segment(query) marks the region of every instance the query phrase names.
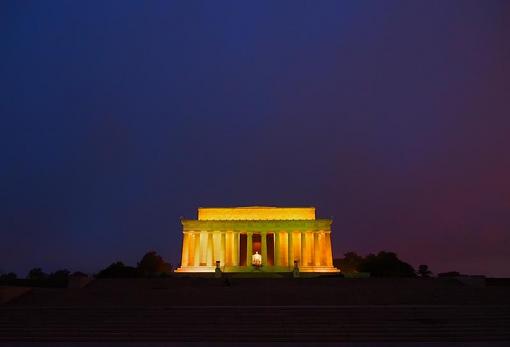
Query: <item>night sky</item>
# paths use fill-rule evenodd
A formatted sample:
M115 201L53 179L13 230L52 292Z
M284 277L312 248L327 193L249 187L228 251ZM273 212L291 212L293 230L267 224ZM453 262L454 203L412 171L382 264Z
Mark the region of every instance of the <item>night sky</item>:
M61 268L94 272L119 259L132 266L151 248L176 265L179 261L181 241L180 216L195 218L198 206L242 206L246 205L317 206L318 217L333 218L333 249L335 257L352 250L362 254L390 249L414 266L427 263L433 272L454 271L510 277L510 1L353 1L19 1L0 1L0 272L14 271L21 275L37 265L48 272Z

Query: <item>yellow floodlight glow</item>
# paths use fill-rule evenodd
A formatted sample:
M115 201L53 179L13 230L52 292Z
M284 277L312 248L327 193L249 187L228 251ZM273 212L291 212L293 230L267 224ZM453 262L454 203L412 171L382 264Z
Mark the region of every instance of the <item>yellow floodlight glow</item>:
M254 206L248 206L248 207L212 208L198 208L198 220L315 220L315 207L276 207Z
M180 273L215 273L215 277L223 272L231 273L254 272L262 273L266 272L321 273L336 273L340 271L333 266L331 240L331 219L316 219L315 207L285 207L250 206L246 207L216 207L198 208L198 219L181 219L183 230L183 237L181 265L176 271Z

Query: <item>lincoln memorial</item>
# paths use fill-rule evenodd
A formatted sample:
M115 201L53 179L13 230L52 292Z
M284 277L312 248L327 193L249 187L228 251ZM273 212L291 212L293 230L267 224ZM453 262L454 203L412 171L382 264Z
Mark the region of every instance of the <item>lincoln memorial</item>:
M332 219L316 219L314 207L272 207L252 206L250 207L216 208L198 208L198 219L182 219L183 233L182 255L181 266L175 271L183 273L215 272L217 267L223 272L288 272L292 271L324 273L339 272L332 264L331 229Z

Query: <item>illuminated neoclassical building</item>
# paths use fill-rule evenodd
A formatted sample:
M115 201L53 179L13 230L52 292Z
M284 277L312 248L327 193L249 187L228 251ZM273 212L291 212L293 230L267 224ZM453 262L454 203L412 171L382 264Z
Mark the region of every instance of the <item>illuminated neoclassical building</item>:
M332 264L331 229L332 219L315 219L315 207L268 207L255 206L251 207L215 208L198 208L198 220L182 219L183 233L182 260L177 272L214 272L217 265L224 272L248 272L252 271L273 272L290 272L297 266L300 272L340 272Z

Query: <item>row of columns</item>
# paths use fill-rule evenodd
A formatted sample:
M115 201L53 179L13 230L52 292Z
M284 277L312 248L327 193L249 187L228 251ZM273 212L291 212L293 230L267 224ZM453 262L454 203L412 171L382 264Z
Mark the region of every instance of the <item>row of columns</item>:
M198 232L184 232L182 256L182 266L213 266L218 259L221 264L226 264L234 266L239 266L239 237L240 233L236 232L213 232L202 231Z
M276 249L278 249L278 253L281 251L286 251L288 257L287 262L288 266L292 266L295 260L299 261L299 266L333 266L332 259L331 233L328 231L303 231L299 232L286 232L287 239L283 243L287 242L287 247L275 247L275 265L281 265L277 263L281 260L280 254L276 255ZM299 242L299 246L296 252L295 252L294 242ZM275 244L282 244L281 240L277 240ZM298 238L294 237L299 234Z
M302 231L298 232L274 232L274 266L293 266L294 260L298 260L301 266L332 266L332 256L330 232L318 231ZM218 259L222 265L233 266L239 266L240 256L240 232L224 231L216 231L212 232L202 231L192 232L184 232L182 256L182 266L213 266ZM261 234L261 249L262 263L267 265L267 232L246 232L247 238L247 264L251 264L251 257L253 253L253 234ZM300 242L299 252L295 255L294 242ZM286 256L287 264L282 264L282 251ZM296 240L294 235L300 234Z

